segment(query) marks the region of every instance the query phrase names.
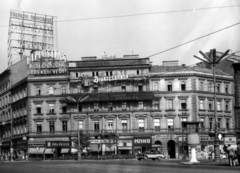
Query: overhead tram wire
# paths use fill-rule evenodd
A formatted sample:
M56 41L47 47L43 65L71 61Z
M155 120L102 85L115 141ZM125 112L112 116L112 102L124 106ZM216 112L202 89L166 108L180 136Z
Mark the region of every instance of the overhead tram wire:
M135 14L123 15L113 16L99 17L85 18L75 19L71 19L55 21L53 22L59 22L57 23L64 22L72 22L77 21L94 20L104 19L119 18L129 17L142 16L147 15L162 14L177 13L186 12L199 11L204 10L208 10L221 9L225 8L240 7L240 5L232 5L230 6L224 6L214 7L198 8L194 8L179 10L163 11L156 12L142 13ZM2 25L1 27L7 27L10 25Z

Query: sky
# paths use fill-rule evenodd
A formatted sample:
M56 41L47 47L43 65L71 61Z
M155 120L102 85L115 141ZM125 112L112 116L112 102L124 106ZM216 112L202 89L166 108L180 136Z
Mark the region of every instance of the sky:
M192 66L200 61L193 57L194 54L200 57L199 51L207 52L211 49L215 49L220 52L224 52L229 49L233 52L240 51L240 0L36 0L0 0L0 73L4 71L7 67L8 62L7 51L8 28L10 9L49 15L57 17L57 50L65 54L68 60L81 60L81 57L92 56L96 56L100 60L103 54L114 55L119 58L125 55L138 54L140 58L149 57L153 65L162 65L162 61L179 60L179 65L184 64Z

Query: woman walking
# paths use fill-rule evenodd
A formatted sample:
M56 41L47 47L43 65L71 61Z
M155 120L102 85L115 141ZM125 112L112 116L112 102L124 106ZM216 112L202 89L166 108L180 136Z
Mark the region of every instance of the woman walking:
M228 155L229 165L231 166L235 166L234 161L234 155L235 157L234 149L230 146L232 145L228 145L227 151L228 149Z

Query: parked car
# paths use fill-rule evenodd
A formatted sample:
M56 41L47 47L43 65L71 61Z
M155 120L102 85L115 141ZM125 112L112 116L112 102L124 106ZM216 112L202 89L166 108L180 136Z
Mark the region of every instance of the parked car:
M150 159L154 160L158 159L160 161L165 158L165 156L162 152L156 151L145 151L147 152L137 154L137 159L139 160L143 160L141 159L145 160Z

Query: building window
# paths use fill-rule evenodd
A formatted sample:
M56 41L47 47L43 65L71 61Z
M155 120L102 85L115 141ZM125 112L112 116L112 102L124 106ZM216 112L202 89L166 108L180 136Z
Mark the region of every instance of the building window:
M217 93L220 93L220 84L217 84Z
M217 123L217 127L220 128L221 128L221 118L216 119L218 120Z
M181 99L180 102L180 107L181 105L180 109L182 110L186 110L187 108L187 100L185 99Z
M63 86L62 89L62 94L66 94L66 86Z
M230 111L229 106L229 101L225 101L225 111Z
M182 81L181 84L181 91L185 91L186 89L186 85L184 81Z
M99 129L99 121L94 121L94 129L95 131L99 131L100 127Z
M209 129L213 129L213 118L209 118Z
M138 126L140 131L143 131L144 129L144 119L138 119Z
M143 91L143 87L140 83L138 86L138 91L141 92Z
M112 102L108 102L108 111L113 111L113 109Z
M160 119L154 119L154 129L156 130L160 130Z
M202 111L204 108L204 100L200 99L202 100L199 100L199 107Z
M122 86L122 92L126 92L126 86Z
M143 110L143 101L139 101L138 104L138 108L139 110Z
M38 122L36 123L37 127L37 133L41 133L42 131L42 123L40 122Z
M67 103L62 103L62 113L67 113Z
M40 87L36 87L36 95L41 95L41 88Z
M54 113L54 104L49 104L49 113Z
M128 108L126 106L126 102L122 102L122 110L126 110Z
M79 127L78 126L79 130L81 130L83 129L83 121L78 121Z
M154 110L159 110L159 100L154 100L154 105L153 106Z
M212 92L212 83L210 82L208 82L208 91L211 92Z
M219 101L217 101L217 111L221 111L221 102Z
M166 100L167 102L167 110L173 110L173 100L171 99Z
M93 93L94 91L94 93L98 93L98 87L95 86L94 89Z
M213 110L213 101L211 100L208 101L208 106L209 110Z
M63 132L67 132L68 130L67 125L67 121L62 121L62 130Z
M204 82L202 80L200 83L200 91L204 91Z
M200 128L204 128L204 118L200 118L200 123L201 121L200 125Z
M97 112L99 111L99 107L98 103L94 103L94 111Z
M75 73L75 76L78 77L79 77L79 73Z
M154 85L154 91L158 91L158 82L155 82Z
M137 70L137 75L140 75L140 70Z
M168 82L168 83L167 87L168 91L172 91L172 82Z
M55 123L53 122L49 122L49 125L50 133L54 133L55 131Z
M127 119L126 121L125 119L121 121L122 125L122 130L127 130Z
M226 119L226 129L229 129L230 127L230 119Z
M36 112L37 114L41 114L41 104L37 104L39 105L36 105Z
M106 130L113 130L113 120L108 120L107 123L107 127L108 129Z
M173 129L173 118L168 118L167 121L168 129Z
M54 88L53 87L49 87L49 94L53 94L54 92Z
M229 90L228 84L226 84L225 87L225 93L228 94L229 93L228 89Z

